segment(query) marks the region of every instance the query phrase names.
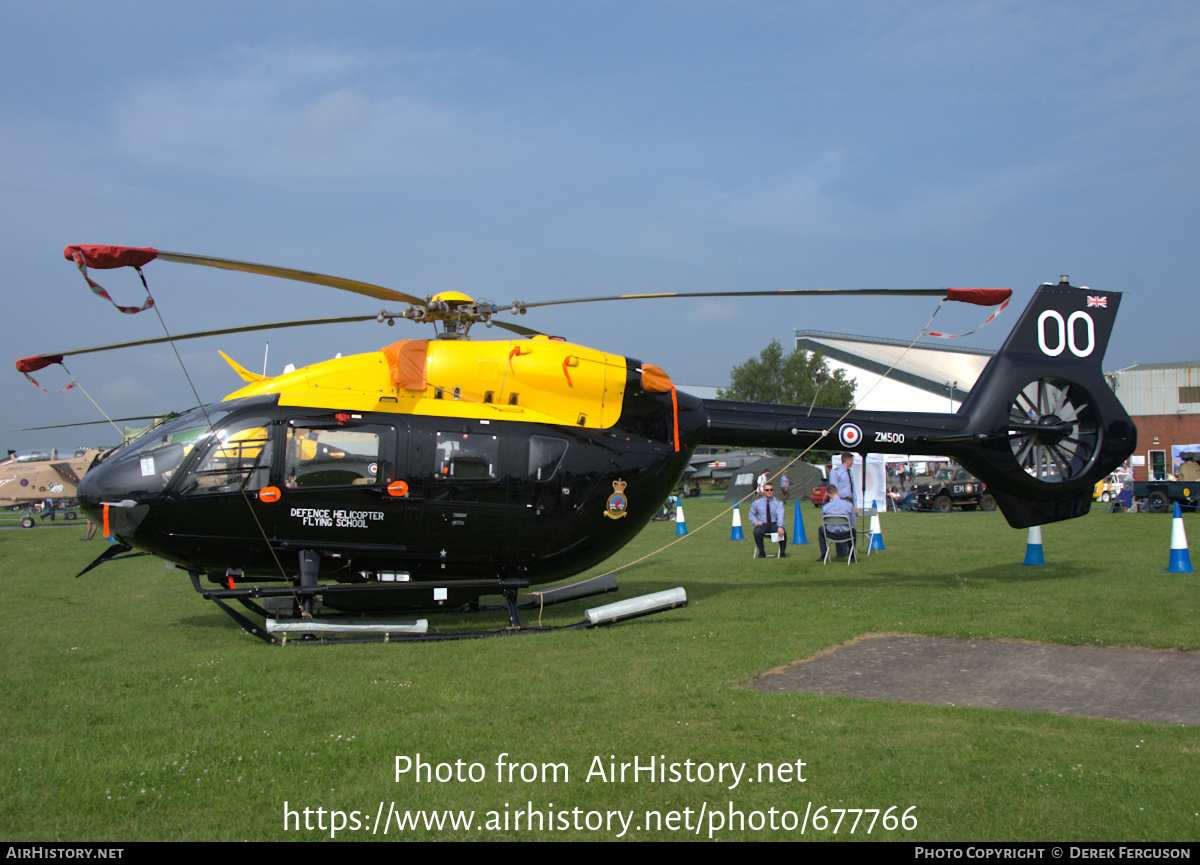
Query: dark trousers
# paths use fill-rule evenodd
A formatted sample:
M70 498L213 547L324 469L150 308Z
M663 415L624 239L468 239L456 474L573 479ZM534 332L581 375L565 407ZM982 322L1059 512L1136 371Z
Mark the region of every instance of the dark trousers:
M764 542L764 536L773 533L778 529L776 525L773 521L754 526L754 538L760 557L765 557ZM786 539L781 539L778 545L780 554L784 554L786 549Z
M849 555L849 541L851 536L849 532L845 531L836 531L832 530L828 532L828 540L834 544L837 555ZM822 525L818 530L818 536L820 553L822 558L825 557L827 549L826 530Z

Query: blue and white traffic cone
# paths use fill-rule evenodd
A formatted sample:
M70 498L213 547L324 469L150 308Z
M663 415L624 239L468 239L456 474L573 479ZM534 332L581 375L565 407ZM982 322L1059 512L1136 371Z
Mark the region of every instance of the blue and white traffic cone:
M801 514L801 503L799 499L794 502L794 517L793 536L792 541L793 545L805 545L808 543L804 525Z
M870 535L868 551L885 551L885 547L882 540L882 536L880 519L878 513L878 506L877 501L873 501L873 507L876 512L871 518L869 527Z
M1040 526L1034 526L1029 528L1026 554L1022 565L1041 566L1045 564L1043 550L1041 531Z
M1180 505L1177 501L1174 506L1171 537L1171 545L1169 563L1167 573L1193 573L1182 517Z
M676 509L676 528L675 532L676 536L687 535L688 531L684 515L682 504L678 503Z
M744 536L741 521L739 508L735 505L732 518L732 526L730 540L735 541L744 540Z

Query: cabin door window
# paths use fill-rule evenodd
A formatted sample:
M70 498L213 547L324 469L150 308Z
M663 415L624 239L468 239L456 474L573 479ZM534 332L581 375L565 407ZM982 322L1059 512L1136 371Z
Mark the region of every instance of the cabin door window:
M383 448L384 439L390 438L391 428L360 427L354 428L332 427L304 427L294 422L288 427L285 451L286 455L283 474L285 487L292 489L338 486L374 486L386 484L391 480L391 467Z

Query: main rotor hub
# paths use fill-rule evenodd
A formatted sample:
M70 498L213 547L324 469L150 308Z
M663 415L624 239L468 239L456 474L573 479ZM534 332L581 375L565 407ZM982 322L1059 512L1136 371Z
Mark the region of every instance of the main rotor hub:
M496 305L486 300L477 300L464 293L456 291L444 291L425 298L425 304L413 304L401 312L379 311L378 320L391 322L397 317L417 322L442 323L444 331L438 338L465 338L471 326L477 323L491 324L491 317L497 310Z
M434 303L443 303L453 307L474 303L474 299L467 295L461 292L451 290L437 293L428 299Z

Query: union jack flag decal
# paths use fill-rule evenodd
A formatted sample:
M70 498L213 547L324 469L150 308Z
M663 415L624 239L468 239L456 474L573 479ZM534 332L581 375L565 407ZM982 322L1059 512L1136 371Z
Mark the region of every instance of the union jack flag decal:
M1107 296L1091 296L1089 295L1086 302L1088 307L1092 307L1107 308Z

